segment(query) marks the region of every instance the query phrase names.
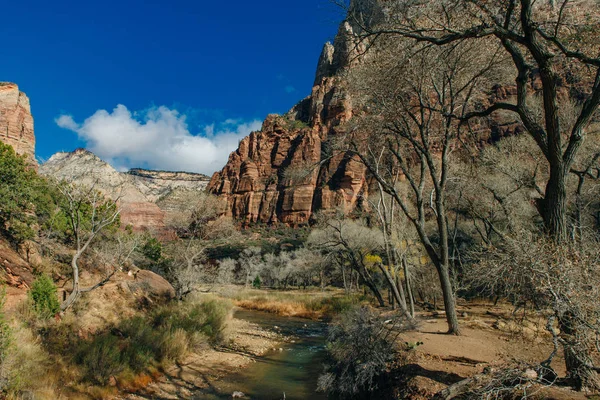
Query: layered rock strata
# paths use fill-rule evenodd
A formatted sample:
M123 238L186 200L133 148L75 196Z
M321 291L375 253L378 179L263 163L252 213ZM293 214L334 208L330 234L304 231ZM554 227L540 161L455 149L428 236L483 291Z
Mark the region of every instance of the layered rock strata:
M221 198L221 214L247 223L262 222L296 225L308 222L316 210L330 210L341 209L348 213L363 205L368 187L364 166L346 154L332 155L331 149L341 126L353 117L352 102L340 77L342 71L351 66L353 52L357 51L352 26L347 22L342 24L334 43L325 45L318 63L315 83L310 96L301 101L284 116L269 115L264 122L261 130L252 133L241 141L238 149L230 155L228 162L223 170L214 174L208 186L208 190Z
M344 130L353 116L363 112L350 88L347 79L349 70L364 60L365 49L357 34L360 26L343 21L334 42L325 44L317 65L316 75L311 94L282 116L270 115L264 122L261 130L252 133L241 141L238 149L231 154L225 168L213 175L207 190L221 198L221 214L248 224L258 222L297 225L309 222L316 212L331 212L340 210L348 214L366 207L369 187L373 183L362 164L347 153L340 153L336 144L346 136ZM524 132L515 115L496 113L492 117L474 122L471 127L477 134L471 139L477 147L508 136ZM353 0L350 5L365 17L361 25L375 23L385 18L385 8L378 3ZM488 93L481 93L482 107L499 100L514 101L515 87L498 85ZM530 89L533 93L539 89L534 79Z
M203 192L207 185L209 179L206 175L181 172L152 171L140 169L134 169L127 172L119 172L91 152L83 149L78 149L73 152L63 152L55 154L45 163L40 166L40 173L58 179L64 179L96 188L119 202L121 209L121 222L125 225L131 225L134 229L139 231L146 230L165 235L168 230L168 221L175 218L179 214L188 212L190 206L189 197L184 194ZM164 203L170 205L164 208L159 205Z
M25 93L21 92L16 84L5 82L0 82L0 141L12 146L17 154L24 155L33 163L35 163L35 141L33 123L33 118L31 113L29 100Z

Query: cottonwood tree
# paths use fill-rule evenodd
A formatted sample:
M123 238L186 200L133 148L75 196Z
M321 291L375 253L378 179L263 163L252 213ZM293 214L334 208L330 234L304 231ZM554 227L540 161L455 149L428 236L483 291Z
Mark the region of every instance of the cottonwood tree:
M260 272L263 268L264 262L262 255L261 248L259 247L253 246L243 250L240 256L239 260L239 264L242 274L244 281L244 286L249 287L253 280Z
M72 306L82 293L89 292L107 283L117 270L113 266L101 280L95 284L87 287L80 287L80 260L90 249L102 233L111 228L118 228L120 221L119 217L120 211L117 202L108 198L92 186L88 187L67 182L58 183L58 189L63 196L61 204L62 212L66 215L75 247L75 252L71 259L71 263L73 284L71 293L61 305L61 311L65 311Z
M450 274L451 265L447 197L448 182L451 178L449 166L451 153L467 146L461 137L461 118L469 112L470 103L480 99L476 90L478 85L484 85L502 64L496 52L477 52L471 44L460 44L447 48L424 46L408 49L408 41L378 42L360 68L356 68L350 79L351 84L357 92L363 94L362 106L369 113L362 118L357 118L350 130L350 146L355 156L361 160L382 190L390 195L413 227L438 273L443 295L449 333L458 334L459 329ZM405 50L404 57L398 57L399 47Z
M378 181L379 196L369 200L372 210L379 220L379 227L381 228L384 247L389 269L381 263L378 265L386 280L393 296L394 301L398 304L402 312L406 315L414 316L414 305L411 304L411 311L409 314L404 287L398 276L401 265L403 263L405 274L408 270L405 262L399 256L398 252L394 245L392 236L394 227L395 207L394 199L390 196L386 196L383 186ZM409 277L406 273L404 277Z
M537 2L530 0L506 0L491 2L480 0L446 0L430 2L364 0L350 3L348 18L362 37L370 43L387 38L402 38L444 49L466 43L490 43L492 49L499 45L505 58L510 59L512 68L506 72L514 77L515 98L497 97L489 106L483 101L478 108L460 116L465 121L479 117L486 117L500 110L516 114L543 154L548 171L548 177L538 203L538 209L549 235L559 242L568 238L567 191L567 179L575 159L588 132L588 128L600 104L600 57L597 50L600 18L600 3L590 1L560 0ZM542 99L541 116L532 106L530 92L539 92ZM573 115L563 118L560 111L568 106L573 97L577 103Z
M597 295L594 288L597 284L597 230L586 228L577 230L577 240L560 244L547 237L538 227L541 222L532 200L536 194L543 191L542 185L547 176L541 165L543 159L538 148L529 136L518 136L504 139L482 150L472 163L459 162L453 166L457 181L451 193L454 213L461 216L461 227L475 241L466 253L463 277L473 291L485 296L509 299L518 307L548 318L549 332L555 336L553 342L556 347L562 347L565 354L571 354L566 361L569 376L576 387L598 389L593 352L595 336L597 331L597 301L592 299ZM587 168L595 156L595 143L590 143L580 151L580 159L573 164ZM567 187L569 195L586 192L588 187L572 177ZM589 220L593 213L585 204L581 209L582 220ZM540 370L548 372L552 357L540 363ZM598 188L590 185L592 191L597 199Z

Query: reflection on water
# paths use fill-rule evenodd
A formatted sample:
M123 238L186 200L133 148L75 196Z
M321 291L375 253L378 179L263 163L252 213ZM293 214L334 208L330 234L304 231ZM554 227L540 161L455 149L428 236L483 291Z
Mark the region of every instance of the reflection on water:
M227 376L224 380L214 383L213 387L206 392L197 394L195 399L231 399L233 391L240 391L246 395L245 399L270 400L284 399L284 392L286 400L323 399L327 398L324 394L316 392L317 379L322 370L326 329L326 324L297 318L284 317L261 312L240 310L234 315L239 319L243 319L267 328L276 330L284 335L293 337L294 342L280 345L282 350L271 351L238 373Z

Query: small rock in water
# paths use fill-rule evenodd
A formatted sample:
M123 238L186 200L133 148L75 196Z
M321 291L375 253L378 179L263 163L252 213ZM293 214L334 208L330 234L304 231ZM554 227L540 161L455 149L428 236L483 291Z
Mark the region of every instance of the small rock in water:
M245 396L246 395L242 392L238 391L234 391L232 394L232 398L244 398Z
M282 350L283 352L283 348L279 348L280 353Z

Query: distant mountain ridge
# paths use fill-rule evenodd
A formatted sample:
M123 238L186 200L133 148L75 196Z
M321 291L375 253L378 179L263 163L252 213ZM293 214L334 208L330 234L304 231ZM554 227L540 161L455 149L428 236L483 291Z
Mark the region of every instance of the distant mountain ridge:
M39 168L40 174L61 180L65 179L94 187L114 199L118 198L121 208L121 220L126 225L131 225L135 230L140 231L148 230L160 234L167 234L169 222L189 210L190 204L196 193L204 192L210 178L201 174L185 172L155 171L136 168L126 172L120 172L91 152L84 149L78 149L72 152L60 152L55 154ZM169 205L161 208L161 204Z

